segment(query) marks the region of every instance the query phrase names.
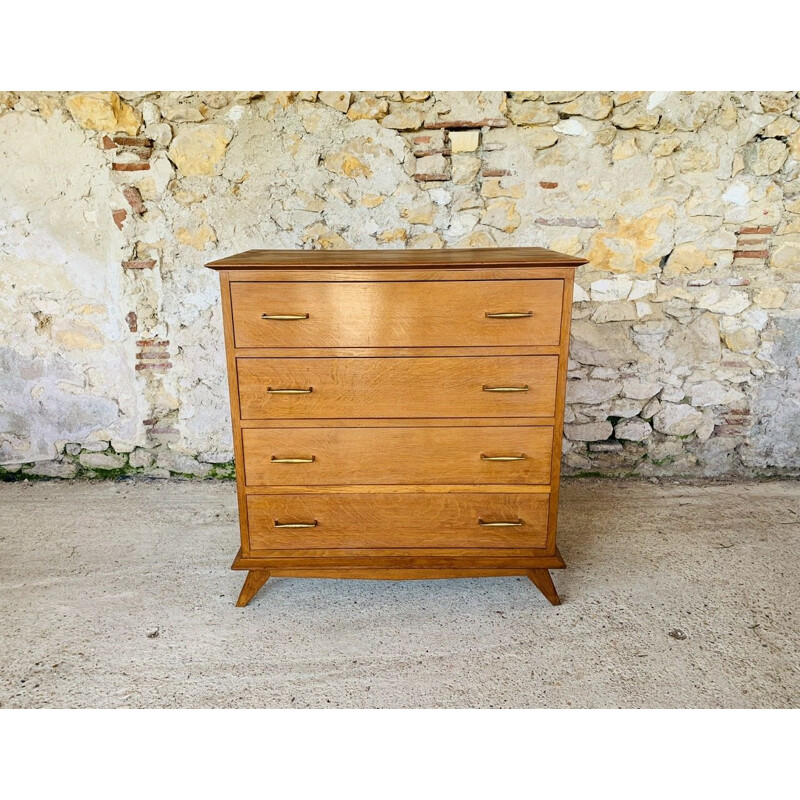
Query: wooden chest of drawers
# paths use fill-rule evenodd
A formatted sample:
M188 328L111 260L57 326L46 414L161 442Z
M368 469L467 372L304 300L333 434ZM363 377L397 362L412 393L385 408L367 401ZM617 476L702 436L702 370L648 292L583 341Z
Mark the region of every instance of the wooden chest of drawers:
M232 568L249 571L237 604L245 606L270 576L288 576L393 579L527 575L553 604L560 602L548 570L565 567L556 545L559 470L574 267L586 261L539 248L415 251L250 251L207 264L220 273L242 543Z

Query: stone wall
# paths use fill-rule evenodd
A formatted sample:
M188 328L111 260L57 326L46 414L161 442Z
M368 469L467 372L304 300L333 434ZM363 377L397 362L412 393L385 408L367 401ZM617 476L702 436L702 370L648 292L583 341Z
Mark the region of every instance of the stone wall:
M796 93L540 92L378 92L1 94L0 99L0 467L5 477L142 474L230 476L232 458L217 276L201 266L212 259L250 248L408 248L543 246L591 259L577 274L564 461L566 472L655 475L787 474L800 472L800 101Z

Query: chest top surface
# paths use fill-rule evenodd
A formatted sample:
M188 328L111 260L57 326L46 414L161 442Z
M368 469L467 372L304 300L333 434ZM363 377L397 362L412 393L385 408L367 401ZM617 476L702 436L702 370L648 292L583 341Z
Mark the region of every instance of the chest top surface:
M353 269L365 268L396 269L434 268L445 269L523 267L576 267L586 263L586 259L536 247L498 248L414 250L251 250L210 262L205 266L214 270L281 269L323 270L340 268Z

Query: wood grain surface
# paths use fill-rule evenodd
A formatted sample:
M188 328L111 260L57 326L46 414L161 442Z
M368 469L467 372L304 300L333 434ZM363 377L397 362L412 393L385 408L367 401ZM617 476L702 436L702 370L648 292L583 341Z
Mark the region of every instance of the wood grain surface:
M249 486L265 485L388 484L480 484L549 483L552 445L552 428L543 426L519 427L495 427L466 428L270 428L242 430L246 481ZM506 462L485 461L480 456L520 455L526 455L525 460ZM273 463L272 458L299 458L315 458L312 463Z
M579 265L586 263L586 259L536 247L522 248L473 248L430 250L339 250L317 251L282 250L250 250L210 262L206 266L213 269L284 268L290 267L328 269L338 267L393 268L455 267L459 268L484 265L495 266Z
M277 549L416 547L544 547L546 542L549 495L543 494L395 494L249 495L250 550ZM523 522L519 526L507 527L481 526L479 522ZM314 528L291 528L275 527L282 524L317 523Z
M482 250L404 251L250 251L206 265L220 271L242 543L233 567L250 571L238 603L246 604L269 576L289 576L402 579L489 575L528 575L552 603L559 600L546 570L565 566L556 546L559 471L574 270L586 260L537 248L497 248ZM484 387L528 387L522 392L485 392ZM481 526L477 522L520 522L507 527ZM302 315L301 319L263 319L264 315ZM269 389L311 389L299 394L277 393ZM487 314L519 314L518 318L489 318ZM276 463L273 459L300 459L306 463Z
M560 342L564 280L507 281L296 283L243 282L230 284L236 348L261 347L377 347L556 345ZM530 317L511 319L486 318L486 313L531 313ZM308 315L308 319L290 320L262 319L263 315Z
M237 362L241 419L316 418L389 418L398 416L432 418L463 417L551 417L555 412L557 356L499 356L491 357L363 358L238 358ZM484 386L528 386L528 391L507 393L483 391ZM275 393L276 389L313 390L304 394Z

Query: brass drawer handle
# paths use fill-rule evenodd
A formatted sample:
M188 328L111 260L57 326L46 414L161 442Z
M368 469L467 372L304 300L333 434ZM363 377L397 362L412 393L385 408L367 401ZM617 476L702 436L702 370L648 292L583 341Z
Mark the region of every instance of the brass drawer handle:
M317 519L312 522L284 523L282 523L278 520L274 520L274 528L291 528L295 529L302 528L312 528L318 525Z
M271 458L271 463L294 464L299 464L312 463L316 460L314 455L308 457L288 457L282 458L273 455Z
M485 317L493 319L507 319L528 318L533 316L533 312L531 310L526 312L495 312L497 313L486 312Z
M309 319L309 313L301 314L272 314L264 313L261 318L264 320L272 320L283 321L302 320Z
M499 392L503 393L516 392L525 392L529 391L529 385L517 386L495 386L497 387L483 385L482 390L488 392Z
M514 527L523 525L524 521L520 519L512 521L485 521L479 518L478 522L479 526L486 527Z
M291 395L309 394L313 392L313 387L301 388L276 388L268 387L266 391L270 394Z
M481 460L493 462L509 462L526 460L527 456L525 454L515 455L488 456L484 454L481 454Z

